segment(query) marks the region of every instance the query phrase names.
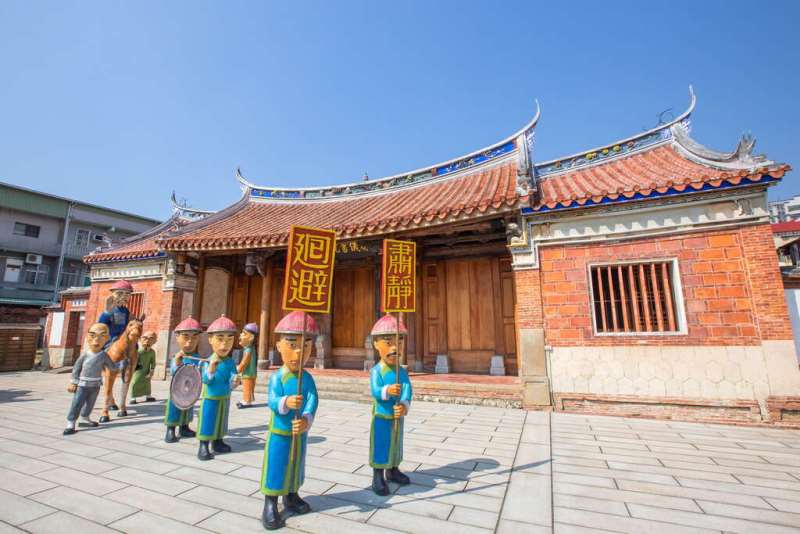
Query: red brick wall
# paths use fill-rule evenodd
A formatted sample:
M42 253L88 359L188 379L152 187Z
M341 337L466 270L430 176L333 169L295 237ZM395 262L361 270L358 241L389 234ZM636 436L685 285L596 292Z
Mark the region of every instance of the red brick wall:
M540 248L542 309L544 314L546 342L554 346L592 345L758 345L762 339L793 339L782 288L782 283L768 224L717 232L701 232L677 236L624 241L612 243L544 247ZM591 298L589 293L588 268L589 263L656 259L677 257L686 315L688 334L663 336L594 336L592 326Z
M168 322L169 312L173 304L173 291L162 291L162 281L161 278L140 280L131 281L135 292L144 292L143 310L146 316L143 329L157 331L163 328L169 328L169 326L162 327L162 321ZM110 287L117 281L105 281L101 282L92 282L91 291L86 308L85 331L97 321L104 308L106 299L110 293Z
M516 294L515 321L518 328L543 328L540 270L521 270L519 271L514 271L514 286Z

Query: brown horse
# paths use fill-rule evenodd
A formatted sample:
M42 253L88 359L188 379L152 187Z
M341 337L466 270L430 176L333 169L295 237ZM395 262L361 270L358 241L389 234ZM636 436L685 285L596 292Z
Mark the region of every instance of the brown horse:
M115 362L127 360L128 364L125 370L123 380L129 382L138 359L138 340L142 336L144 316L140 318L132 317L122 335L114 341L106 351L107 355ZM104 382L105 402L100 419L100 423L110 421L109 412L110 407L116 404L113 395L113 386L121 371L103 370ZM125 411L124 400L120 411Z

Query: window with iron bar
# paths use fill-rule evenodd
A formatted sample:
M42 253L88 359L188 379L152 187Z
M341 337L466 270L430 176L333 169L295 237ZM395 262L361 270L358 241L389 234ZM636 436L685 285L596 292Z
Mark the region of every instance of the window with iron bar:
M674 334L683 332L685 323L676 262L672 260L661 260L644 262L601 265L594 265L589 268L594 325L595 332L600 335L607 334L648 335L655 334Z

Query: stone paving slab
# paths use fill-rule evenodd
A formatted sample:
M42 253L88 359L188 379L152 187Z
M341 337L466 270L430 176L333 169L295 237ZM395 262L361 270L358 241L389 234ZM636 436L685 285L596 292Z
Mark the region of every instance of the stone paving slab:
M800 430L701 424L415 402L406 423L406 453L403 467L414 483L406 487L390 484L391 496L377 497L369 489L372 473L367 461L369 442L369 405L323 399L310 436L306 482L301 491L315 511L305 516L288 516L286 532L368 534L393 532L452 534L518 534L610 532L651 533L727 532L800 533ZM259 521L263 499L258 488L268 414L262 390L257 393L256 408L231 411L229 442L235 451L205 463L196 459L197 440L186 438L175 444L164 444L163 401L131 405L128 416L65 438L61 434L70 397L65 391L65 375L30 373L0 373L0 390L20 390L14 401L0 404L0 532L125 532L150 534L192 532L264 532ZM168 382L154 382L155 397L164 399Z

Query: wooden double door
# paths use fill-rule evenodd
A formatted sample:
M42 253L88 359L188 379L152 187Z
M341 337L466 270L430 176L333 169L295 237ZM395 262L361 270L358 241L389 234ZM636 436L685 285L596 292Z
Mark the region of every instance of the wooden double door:
M492 355L503 355L507 374L517 374L514 310L515 293L510 259L498 257L485 258L453 259L422 262L417 312L406 316L406 321L410 332L408 348L410 362L421 355L425 369L433 371L437 354L448 354L452 373L488 374ZM334 366L339 368L361 369L365 358L365 341L377 316L378 284L375 267L371 266L337 269L335 273L332 336Z
M437 354L447 354L450 358L450 372L488 374L492 355L503 355L507 375L517 374L516 349L516 334L514 318L514 285L510 259L498 257L470 259L453 259L435 262L427 262L422 265L423 305L423 329L424 361L427 368L434 367Z
M510 259L503 257L482 257L478 258L423 261L419 268L417 313L406 314L406 323L410 331L408 349L410 362L421 357L426 370L433 371L437 354L448 354L452 373L488 374L492 355L502 355L505 359L506 375L517 374L514 310L515 293ZM366 355L365 343L374 322L378 317L379 284L376 264L336 267L334 275L334 291L330 333L334 368L362 369ZM262 278L242 276L235 277L231 285L230 315L238 324L259 321ZM283 269L274 268L269 299L271 308L268 346L272 348L276 340L271 331L283 315L280 309Z

